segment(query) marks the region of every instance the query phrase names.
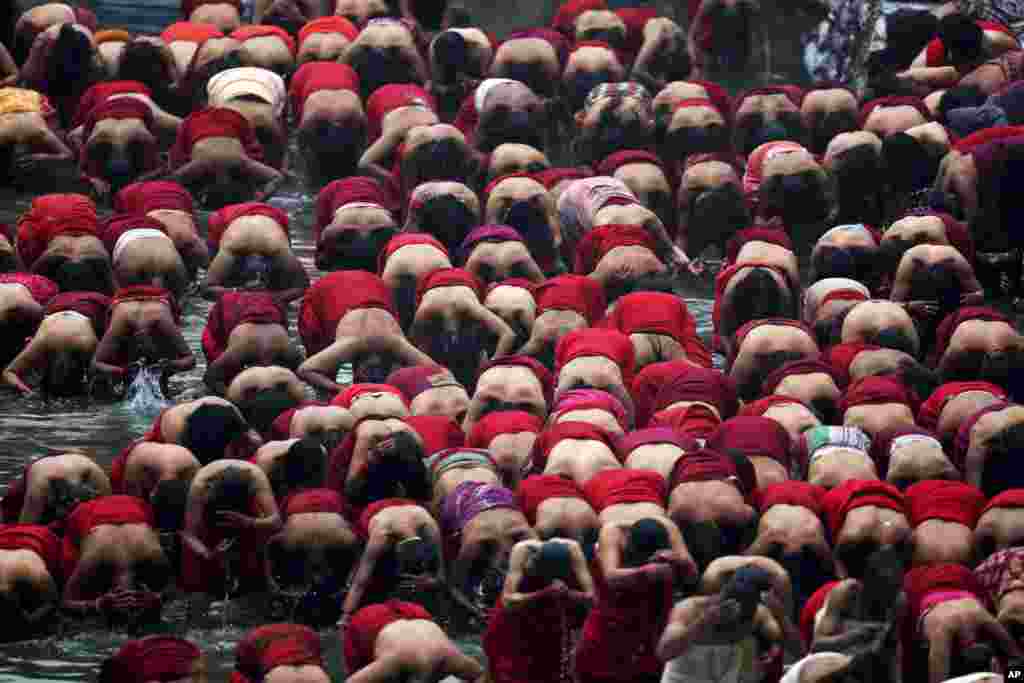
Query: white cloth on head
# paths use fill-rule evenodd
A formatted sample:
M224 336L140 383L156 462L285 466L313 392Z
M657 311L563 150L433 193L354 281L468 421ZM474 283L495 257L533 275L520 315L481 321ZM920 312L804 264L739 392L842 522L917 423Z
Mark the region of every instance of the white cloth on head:
M821 652L808 655L790 666L780 680L780 683L799 683L801 674L804 668L810 663L817 660L826 659L838 656L842 656L841 653L829 652Z

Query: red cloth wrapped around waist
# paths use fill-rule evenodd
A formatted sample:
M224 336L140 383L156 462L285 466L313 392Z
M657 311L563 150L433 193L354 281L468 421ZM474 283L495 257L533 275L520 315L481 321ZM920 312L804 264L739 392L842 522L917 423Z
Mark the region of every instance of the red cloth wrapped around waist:
M241 324L275 324L287 327L286 315L278 301L271 293L263 291L230 291L221 296L209 313L202 335L202 348L209 364L214 362L226 351L231 333Z
M180 21L169 25L161 34L161 39L167 44L175 42L191 42L200 44L210 39L224 37L223 32L214 25L187 21Z
M392 212L397 210L397 204L389 189L375 179L367 176L352 176L331 182L318 193L316 203L316 221L313 227L313 236L315 243L319 246L323 230L334 222L334 214L339 208L352 203L372 203Z
M308 355L316 354L334 342L338 323L351 311L364 308L377 308L385 310L397 319L391 290L383 280L377 276L363 271L338 271L322 277L305 293L299 315L298 330Z
M339 514L348 519L353 515L350 505L340 493L334 490L325 488L316 488L306 490L293 494L286 498L282 505L283 513L285 517L297 514L322 513L332 513Z
M224 108L205 108L186 117L179 128L176 140L170 151L170 160L172 168L178 168L190 160L193 146L203 139L219 137L236 139L241 143L247 156L252 159L260 161L263 157L262 147L247 119L236 111Z
M59 286L54 282L45 276L29 273L16 272L0 274L0 284L18 284L24 286L29 292L35 302L42 306L47 306L59 293Z
M174 210L192 213L194 208L192 197L188 190L178 183L171 181L144 181L131 184L121 189L115 197L114 202L115 211L125 213L144 214L158 210Z
M917 417L917 424L921 427L931 431L937 430L942 411L949 401L964 393L971 392L987 392L1000 399L1006 399L1007 395L1004 389L989 382L978 380L974 381L947 382L934 391L932 395L921 405Z
M110 479L112 492L115 494L126 494L124 480L125 472L129 458L137 445L146 441L145 437L133 441L124 447L115 458L112 462L110 468Z
M897 488L885 482L861 480L850 480L830 490L823 499L822 504L832 537L837 539L847 516L854 509L871 506L889 509L905 515L904 495Z
M60 582L62 577L61 572L61 541L50 529L43 525L20 524L0 527L0 550L28 550L37 554L45 563L48 571L55 581Z
M97 83L89 87L78 101L78 106L71 125L72 129L85 125L93 111L113 95L130 94L137 94L151 97L152 93L149 87L139 81L123 80L116 80ZM88 140L88 133L82 139ZM134 98L120 98L124 99L136 99Z
M372 503L363 509L359 514L356 526L356 531L360 538L364 540L368 540L370 536L370 524L374 516L383 510L397 507L418 506L417 502L411 499L403 498L387 498Z
M78 194L50 194L35 198L28 211L20 216L17 223L17 250L25 266L30 269L44 252L51 240L58 236L66 234L80 234L98 236L99 228L95 204L88 197Z
M417 415L406 417L403 421L410 425L420 437L423 444L424 456L428 457L443 450L451 448L461 448L466 443L466 436L460 425L451 417L440 415Z
M592 272L600 262L602 258L614 249L620 247L643 247L655 253L658 249L654 239L648 231L642 226L622 224L609 224L594 228L587 232L577 248L574 269L577 274L586 275Z
M148 503L134 496L122 495L110 495L77 505L67 519L62 551L63 568L69 578L73 575L79 559L82 542L91 531L100 526L109 525L143 524L152 527L154 523L153 513Z
M224 207L211 214L208 220L207 243L213 252L217 250L224 234L233 222L243 217L258 216L270 218L280 227L286 237L290 240L289 221L287 214L283 211L277 208L261 202L245 202Z
M113 215L104 220L101 226L100 236L108 252L113 255L118 240L128 231L138 229L155 230L167 235L166 227L163 223L144 214L121 213Z
M579 275L561 275L546 281L535 290L538 317L548 310L571 310L577 312L590 323L596 322L602 318L607 307L605 295L600 283L591 278Z
M98 337L102 337L107 327L111 302L110 296L95 292L64 292L56 295L49 303L46 308L46 316L63 311L74 311L86 316L90 321Z
M537 510L542 503L553 498L572 498L584 500L584 492L574 481L557 475L530 475L521 482L516 492L517 503L532 527L537 521Z
M105 120L124 120L137 119L141 121L148 131L152 129L154 120L153 112L149 105L136 97L121 96L107 98L92 108L83 124L83 141L89 141L97 124ZM142 144L143 156L141 172L147 172L156 168L158 157L158 149L156 144ZM82 153L80 160L80 166L84 172L93 177L101 177L104 171L103 164L92 156Z
M957 328L962 323L973 320L993 322L1004 322L1012 326L1014 324L1009 317L995 309L984 306L966 306L958 309L947 315L942 321L936 331L935 343L928 358L928 365L936 367L943 356Z
M572 421L558 423L546 429L535 442L533 453L534 467L539 471L543 470L547 462L550 452L563 440L585 440L602 442L614 455L616 452L612 435L603 429L585 422Z
M722 269L715 278L715 293L712 314L712 324L715 338L714 347L721 349L721 341L719 337L721 333L722 309L725 303L725 293L732 278L742 270L748 268L766 268L778 274L785 282L789 283L789 274L785 270L770 262L750 261L736 263Z
M358 36L359 30L352 22L345 18L340 16L327 16L311 20L301 28L298 35L300 47L303 42L312 35L319 33L338 33L346 37L350 42L355 41Z
M273 668L283 666L322 665L320 641L318 634L309 627L290 623L280 623L261 626L250 631L238 645L236 651L236 667L231 679L231 683L255 683L262 680Z
M924 480L916 483L906 489L905 494L906 505L911 526L915 528L927 520L938 520L965 525L973 530L986 502L984 494L975 487L963 482L940 480Z
M377 89L367 98L365 107L368 129L368 136L371 144L379 138L382 133L383 120L387 114L397 109L409 106L420 106L425 107L433 111L437 110L436 101L423 87L410 83L403 84L388 84Z
M613 505L643 503L665 504L666 483L659 473L649 470L610 469L600 472L592 477L583 487L585 498L598 513Z
M255 38L274 37L279 39L286 45L294 57L297 47L295 39L285 30L277 26L260 24L262 25L244 25L236 29L230 36L232 39L242 42Z
M134 302L158 302L169 307L176 323L180 325L180 311L173 295L165 288L148 285L134 285L120 288L116 291L111 301L111 312L119 303Z
M697 335L695 320L682 300L672 294L651 292L639 292L629 294L619 299L615 309L605 322L609 326L613 327L628 335L639 333L657 334L671 337L683 346L688 358L705 367L711 367L712 361L711 355Z
M774 505L789 505L803 507L808 509L820 516L822 511L821 502L826 492L824 488L801 481L788 481L770 485L757 491L756 500L759 511L764 512Z
M305 100L314 93L323 90L344 90L359 94L360 82L357 73L349 65L330 62L307 62L298 69L291 79L289 90L289 95L293 112L297 121L302 122Z
M432 616L424 608L417 604L395 600L365 607L357 611L352 617L345 632L343 646L346 665L346 669L350 674L358 671L374 661L374 651L376 640L381 631L389 625L400 620L433 620Z
M1014 404L1008 401L1000 401L989 405L977 411L961 423L957 431L954 441L954 446L949 455L952 462L962 473L965 469L967 455L971 442L971 434L978 421L986 415L1004 410Z

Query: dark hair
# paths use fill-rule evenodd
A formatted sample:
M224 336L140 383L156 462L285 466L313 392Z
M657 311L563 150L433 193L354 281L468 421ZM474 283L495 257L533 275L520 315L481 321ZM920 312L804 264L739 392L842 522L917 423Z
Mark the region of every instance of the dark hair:
M936 155L931 153L925 145L906 133L897 133L884 138L882 151L885 161L886 173L890 187L897 192L909 193L928 187L932 184L938 172L941 159Z
M253 484L248 472L239 467L232 465L226 467L209 480L208 501L204 512L208 525L212 527L218 524L217 513L224 511L231 511L246 514L250 513Z
M202 465L224 456L224 451L229 444L246 431L248 426L233 406L216 403L206 403L199 406L186 418L184 434L181 439L182 445L192 451Z
M987 97L977 85L957 85L945 91L940 98L937 110L937 118L944 123L948 123L948 112L953 109L968 107L977 107L985 104Z
M1014 423L994 435L988 442L989 447L982 474L981 488L986 497L991 498L1006 490L1024 487L1024 472L1020 467L1021 454L1024 453L1024 423Z
M158 102L162 104L165 96L169 94L171 82L170 76L161 51L159 47L146 41L131 41L125 46L118 63L118 78L124 80L138 81L149 87Z
M938 34L953 65L960 66L973 64L984 57L984 32L973 20L962 14L951 14L940 19L938 27Z
M623 555L623 565L631 567L638 567L648 562L655 553L670 548L670 540L668 532L660 522L653 518L644 518L637 521L629 528L626 545Z
M185 481L177 480L166 480L157 484L150 496L150 502L155 514L156 527L162 531L177 531L183 528L190 483Z
M749 378L737 390L744 401L756 400L761 394L761 388L768 375L789 362L803 359L807 356L801 352L779 350L758 356L758 362L756 368Z
M284 491L293 492L303 489L321 487L325 484L327 468L327 455L319 440L313 437L306 437L292 444L283 458L281 464L273 470L272 483L277 494L279 488Z
M793 294L779 285L768 268L755 267L736 284L732 291L732 308L730 317L732 325L726 328L727 333L732 334L745 324L755 320L793 317Z
M883 158L872 145L865 144L854 146L838 155L834 163L834 172L838 193L838 213L835 220L839 223L847 223L860 222L877 225L883 221L885 206L885 169Z
M99 80L99 70L95 57L95 51L88 37L71 24L62 25L52 49L51 56L47 63L47 94L56 98L72 98L84 92L95 82ZM61 106L61 115L66 125L74 113Z

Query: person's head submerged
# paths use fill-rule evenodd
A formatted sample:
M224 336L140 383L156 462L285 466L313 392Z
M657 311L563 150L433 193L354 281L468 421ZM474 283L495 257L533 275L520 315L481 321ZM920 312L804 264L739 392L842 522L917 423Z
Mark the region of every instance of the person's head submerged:
M627 533L626 546L623 555L623 562L626 566L637 567L650 562L653 555L660 551L670 549L670 540L668 532L664 525L656 519L650 518L645 518L637 521L630 527Z
M233 406L217 403L204 403L195 409L185 420L185 429L182 438L182 445L189 449L203 465L224 457L226 448L247 430L249 426Z

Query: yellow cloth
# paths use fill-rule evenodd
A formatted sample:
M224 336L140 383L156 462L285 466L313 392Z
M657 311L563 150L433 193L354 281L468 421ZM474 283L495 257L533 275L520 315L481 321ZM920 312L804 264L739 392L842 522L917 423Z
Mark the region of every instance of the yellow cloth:
M0 88L0 115L18 113L44 113L45 97L37 91L26 89L10 87Z

